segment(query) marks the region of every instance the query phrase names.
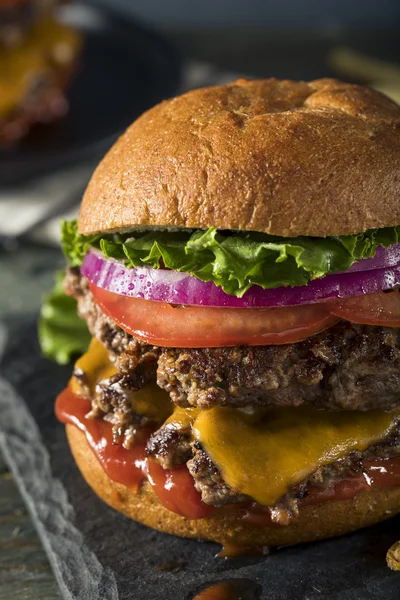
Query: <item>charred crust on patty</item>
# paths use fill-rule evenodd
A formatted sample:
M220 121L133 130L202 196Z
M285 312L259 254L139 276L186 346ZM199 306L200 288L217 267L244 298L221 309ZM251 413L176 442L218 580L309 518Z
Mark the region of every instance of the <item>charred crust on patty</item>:
M151 434L147 442L146 449L147 455L153 458L165 469L172 469L177 466L185 464L192 456L191 427L180 427L177 423L171 422L163 426L157 431L157 435Z
M203 409L219 406L273 405L296 406L307 403L319 408L334 410L369 410L373 409L392 410L400 405L400 329L352 324L348 322L341 322L330 329L299 343L274 346L198 349L163 348L158 360L157 383L169 393L173 402L184 407L194 406Z

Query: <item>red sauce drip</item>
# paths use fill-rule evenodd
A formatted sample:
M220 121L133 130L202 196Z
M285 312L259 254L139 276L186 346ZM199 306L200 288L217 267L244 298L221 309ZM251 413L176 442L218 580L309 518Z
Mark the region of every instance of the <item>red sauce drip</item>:
M243 546L231 543L224 542L222 548L216 555L216 557L221 558L234 558L248 556L261 556L265 554L264 547L252 546Z
M90 401L75 394L67 387L57 398L55 410L57 418L62 422L72 424L85 433L88 442L107 475L114 481L136 489L146 477L159 498L166 508L189 519L209 518L217 509L202 503L200 495L194 487L194 482L186 466L181 466L171 470L165 470L153 460L147 458L145 454L146 438L132 448L126 449L120 444L113 444L111 424L101 419L88 419L87 415L91 408ZM308 496L298 501L300 506L322 503L326 501L350 499L361 491L374 488L400 485L400 456L390 459L364 462L365 472L362 476L344 479L331 488L309 487ZM243 519L251 523L269 526L275 525L271 519L270 510L254 502L243 508Z
M56 417L62 422L73 424L84 433L90 446L106 473L112 480L132 488L137 488L141 482L146 476L144 471L145 451L145 441L138 444L130 449L126 449L122 445L113 443L111 424L101 419L89 419L86 415L91 411L91 404L86 398L76 395L67 387L57 398L55 408Z
M261 586L255 581L248 579L241 579L231 578L233 579L218 582L210 585L195 596L194 600L259 600L261 596L262 590Z
M238 589L234 582L224 582L215 584L205 589L195 596L194 600L244 600L243 591L242 589Z
M215 512L215 507L202 503L200 494L195 490L193 479L185 465L177 467L172 470L165 470L154 460L148 459L148 479L154 490L166 508L176 513L189 519L207 518Z
M114 444L112 436L112 425L101 419L88 419L87 415L91 409L90 402L85 398L75 394L67 387L56 399L55 412L59 422L72 424L83 432L92 450L110 479L131 488L136 489L143 480L147 478L159 498L166 508L189 519L198 519L211 516L215 508L204 504L194 485L193 480L186 466L178 467L172 470L165 470L156 462L147 458L145 452L146 438L132 448L126 449L120 444Z

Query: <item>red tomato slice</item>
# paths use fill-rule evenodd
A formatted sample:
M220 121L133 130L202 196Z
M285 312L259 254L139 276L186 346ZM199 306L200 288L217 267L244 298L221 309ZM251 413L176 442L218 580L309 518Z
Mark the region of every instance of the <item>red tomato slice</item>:
M330 314L330 308L323 304L261 309L176 306L166 303L127 297L111 292L90 284L90 288L96 302L104 312L114 319L120 327L137 338L154 345L169 347L203 348L243 345L266 345L294 343L305 339L330 327L340 319Z
M327 303L330 307L331 314L354 323L385 326L390 327L400 327L400 291L397 289L390 292L378 292L371 294L367 294Z

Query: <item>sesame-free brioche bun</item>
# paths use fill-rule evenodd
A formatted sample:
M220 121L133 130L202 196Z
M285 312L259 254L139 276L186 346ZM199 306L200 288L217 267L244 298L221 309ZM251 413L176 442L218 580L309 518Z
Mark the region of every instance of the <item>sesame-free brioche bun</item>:
M355 234L368 229L399 225L400 218L400 107L385 96L371 89L330 79L321 79L307 83L273 79L249 81L241 79L232 84L195 90L157 105L134 122L111 149L97 168L84 195L79 218L79 231L84 234L152 227L218 228L261 231L270 234L288 236L325 236Z
M104 471L91 449L84 434L72 425L66 425L67 437L77 465L88 484L107 504L132 519L157 530L179 536L217 542L223 544L229 543L241 546L277 546L311 541L341 535L382 521L400 512L400 487L382 488L372 492L360 492L353 499L301 507L299 516L290 526L265 526L249 524L239 519L235 508L220 509L213 517L196 520L189 520L170 511L162 504L146 480L137 493L125 486L111 480Z

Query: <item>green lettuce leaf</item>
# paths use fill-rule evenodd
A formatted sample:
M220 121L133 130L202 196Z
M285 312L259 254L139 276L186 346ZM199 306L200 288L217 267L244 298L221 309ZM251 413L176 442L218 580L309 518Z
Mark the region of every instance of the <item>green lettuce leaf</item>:
M265 289L283 286L299 286L330 273L346 270L357 261L374 256L378 246L388 247L400 240L400 227L371 230L359 235L323 238L309 237L286 238L255 232L228 232L211 228L207 230L153 231L149 232L84 236L77 233L77 221L63 222L62 239L64 253L72 266L80 266L88 247L100 248L106 257L123 261L129 267L148 265L154 268L165 267L178 271L186 272L204 281L212 281L230 295L241 297L253 285L258 285Z
M61 243L64 253L67 258L69 265L73 267L78 267L82 264L85 254L90 246L99 247L98 244L102 236L100 235L93 235L85 236L78 233L77 226L77 220L75 219L70 221L62 220L61 225Z
M53 289L45 298L41 310L38 326L38 335L42 353L47 357L54 360L60 364L67 364L75 357L87 351L90 340L90 335L85 322L78 317L77 312L77 304L75 299L65 294L62 283L65 273L62 271L57 273L55 277L56 281Z

